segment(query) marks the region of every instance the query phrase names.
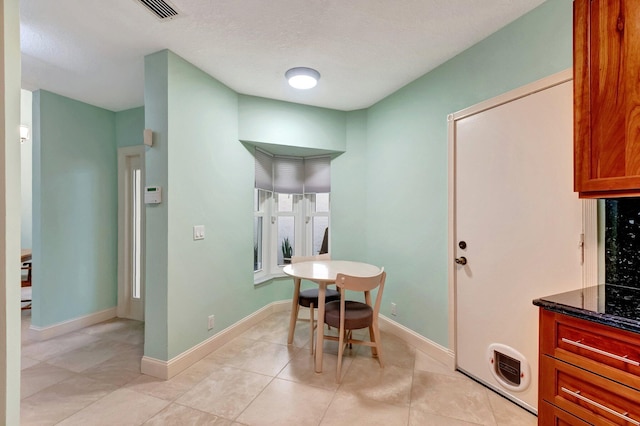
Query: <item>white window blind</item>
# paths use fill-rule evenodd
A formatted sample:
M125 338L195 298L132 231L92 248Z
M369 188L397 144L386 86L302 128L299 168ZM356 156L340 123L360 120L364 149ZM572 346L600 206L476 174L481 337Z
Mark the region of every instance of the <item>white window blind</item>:
M273 156L260 150L255 149L255 188L283 194L324 193L330 192L330 156L306 158Z
M302 158L284 157L275 157L274 168L274 192L285 194L302 194L304 187L304 162Z
M273 156L272 156L257 149L255 151L255 188L273 191L273 181L272 177L273 169Z
M304 193L310 194L311 193L329 193L331 188L330 183L330 157L325 156L323 157L306 158L304 161L304 171L305 175L304 180Z

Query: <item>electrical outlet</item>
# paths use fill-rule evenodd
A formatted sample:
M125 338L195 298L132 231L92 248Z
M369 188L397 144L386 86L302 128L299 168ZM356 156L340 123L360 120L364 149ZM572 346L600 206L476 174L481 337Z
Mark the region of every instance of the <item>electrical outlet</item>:
M215 317L214 315L210 315L209 317L208 315L208 330L210 330L214 328L214 321Z
M396 316L397 314L397 307L396 303L391 303L391 315Z

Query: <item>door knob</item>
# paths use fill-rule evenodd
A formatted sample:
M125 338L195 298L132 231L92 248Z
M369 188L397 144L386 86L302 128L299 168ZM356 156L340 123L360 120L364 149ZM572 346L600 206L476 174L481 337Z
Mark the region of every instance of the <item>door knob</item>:
M467 264L467 260L466 257L462 256L463 257L457 258L455 259L455 263L459 265L465 265Z

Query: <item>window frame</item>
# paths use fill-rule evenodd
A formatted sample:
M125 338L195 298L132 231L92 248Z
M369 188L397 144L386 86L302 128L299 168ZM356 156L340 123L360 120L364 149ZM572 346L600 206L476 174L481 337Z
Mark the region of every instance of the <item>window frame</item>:
M263 217L262 242L262 265L258 270L254 270L254 284L259 284L276 277L284 276L282 270L286 264L278 264L278 254L281 249L281 243L278 236L278 217L295 217L294 231L293 255L300 256L313 255L313 217L327 217L327 226L330 227L330 191L328 195L329 208L327 212L314 212L312 199L315 194L282 194L293 196L293 207L291 212L280 212L278 208L278 193L262 189L254 188L254 198L259 197L259 191L263 191L268 194L264 203L264 211L259 211L254 208L254 217Z

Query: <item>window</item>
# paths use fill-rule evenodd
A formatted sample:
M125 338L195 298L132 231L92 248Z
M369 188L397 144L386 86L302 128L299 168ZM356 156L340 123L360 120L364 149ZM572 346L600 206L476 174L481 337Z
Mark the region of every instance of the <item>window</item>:
M328 252L328 233L330 217L330 157L301 158L297 157L277 157L256 149L256 182L254 192L254 273L257 280L279 274L283 266L288 263L292 255L310 255Z

